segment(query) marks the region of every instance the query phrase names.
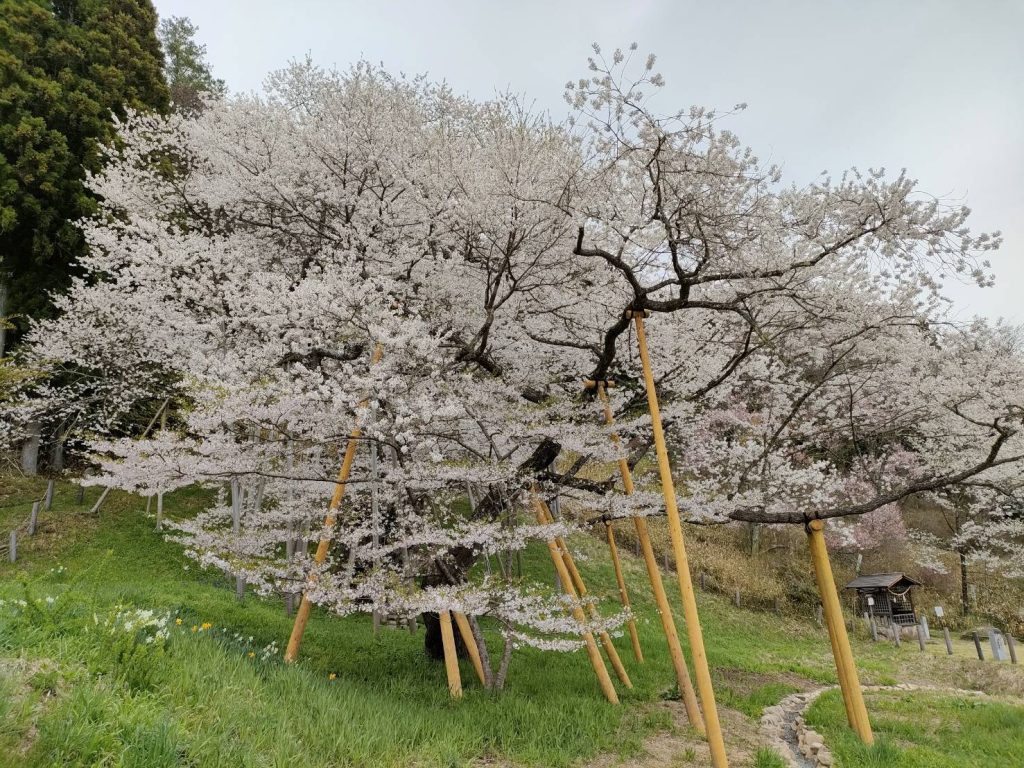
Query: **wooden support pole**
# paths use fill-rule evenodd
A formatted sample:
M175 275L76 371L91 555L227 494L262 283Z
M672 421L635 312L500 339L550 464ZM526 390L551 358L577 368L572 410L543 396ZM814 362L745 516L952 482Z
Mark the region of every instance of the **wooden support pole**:
M951 636L948 627L944 626L943 631L945 643L948 655L952 656L954 652Z
M450 612L445 610L440 612L440 621L445 665L449 691L452 698L458 699L462 697L461 679Z
M610 522L605 522L606 534L621 601L624 608L631 612L631 606L625 582L621 563L615 539L614 531ZM643 663L644 659L635 620L632 615L627 624L631 640L634 656L638 663Z
M457 626L468 652L475 671L482 685L486 686L487 682L479 649L477 643L466 615L460 612L453 612L454 618Z
M37 501L33 503L30 515L28 531L29 536L33 536L36 532L38 521L38 516L40 508L40 502Z
M586 596L588 592L581 575L563 538L557 536L555 540L578 596L582 598ZM633 685L612 641L607 631L600 631L599 636L603 647L618 678L627 688L631 689ZM588 612L595 621L600 619L599 612L593 603L587 603ZM554 522L553 516L545 503L543 508L546 523L550 524ZM562 588L568 593L565 583Z
M637 542L644 560L656 606L668 647L687 716L692 726L702 734L706 733L704 722L679 639L672 610L667 597L662 577L650 537L646 518L638 516L633 518L637 538ZM634 484L628 462L624 457L617 460L625 494L631 496L634 492ZM615 422L604 386L599 384L597 390L603 405L606 424L610 425ZM616 445L620 444L620 437L614 432L611 439Z
M642 312L632 312L643 370L661 483L666 509L684 615L707 732L707 738L714 768L725 768L728 764L703 637L682 531L672 474L660 414L654 378L646 338Z
M9 549L8 553L10 562L15 563L17 559L17 530L11 530L9 537Z
M592 633L585 629L582 633L589 659L594 669L603 693L610 703L618 704L619 700ZM586 617L577 596L570 576L555 539L548 539L547 544L552 561L566 592L573 601L572 614L582 627L586 627ZM545 505L534 488L532 495L532 502L538 522L546 525L548 514Z
M1016 652L1016 647L1014 638L1008 631L1005 636L1009 653L1011 664L1017 664L1018 662Z
M984 661L984 656L980 640L979 632L975 631L972 632L972 636L979 661Z
M833 650L844 701L849 701L856 731L863 742L870 745L874 740L864 701L857 670L854 661L836 588L823 533L824 524L819 520L812 520L807 527L809 545L819 591L832 640Z
M110 490L110 486L104 488L100 496L90 511L90 514L98 514L100 508L103 502L106 498Z
M50 511L52 508L53 499L55 487L55 480L52 478L48 479L44 499L44 511Z
M155 525L158 532L162 530L163 518L163 491L158 491L157 495L156 516L156 521Z
M336 520L336 515L347 488L347 483L355 456L358 441L361 435L361 427L357 424L351 431L328 510L324 523L324 534L319 541L314 557L314 564L321 565L326 559L330 545L330 535ZM299 647L309 619L311 604L305 592L303 593L284 656L285 663L293 663L297 658ZM379 362L382 355L382 348L379 343L375 348L371 361L371 366ZM361 401L360 408L365 408L368 404L368 398ZM315 572L310 575L310 584L315 583Z
M851 697L846 694L850 687L850 683L846 668L837 661L836 666L844 707L850 728L859 734L858 721ZM823 611L824 620L833 654L833 658L837 660L841 658L841 653L831 613L827 611Z

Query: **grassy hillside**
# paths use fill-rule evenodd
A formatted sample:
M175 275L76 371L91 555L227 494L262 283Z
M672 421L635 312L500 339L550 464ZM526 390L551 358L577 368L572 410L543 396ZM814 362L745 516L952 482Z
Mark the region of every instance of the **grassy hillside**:
M673 677L641 563L627 554L625 565L647 662L635 664L627 637L616 641L635 685L618 708L604 703L584 654L543 653L526 648L515 651L506 692L496 696L480 690L468 662L463 665L464 701L449 701L443 667L423 656L422 635L387 629L374 638L368 616L337 618L314 612L297 667L284 667L273 644L284 645L291 625L280 600L249 597L239 604L227 578L200 570L153 530L153 519L143 516L144 500L112 491L97 518L87 513L99 490L89 489L83 504L77 504L75 486L61 484L53 511L43 515L38 536L20 541L18 564L0 566L0 766L382 766L525 765L706 764L704 744L685 724L672 687ZM764 707L793 692L836 682L825 631L798 617L737 609L718 596L699 595L709 656L734 765L770 766L771 757L757 754L756 719ZM930 681L1015 692L1021 676L978 663L857 640L855 649L865 682ZM617 605L617 592L604 545L582 535L572 542L591 592ZM41 496L43 481L0 477L0 535L27 517L31 499ZM110 625L144 621L136 609L170 615L168 639L126 648ZM524 555L525 578L551 585L551 564L540 546ZM185 515L198 502L199 492L186 489L166 497L168 515Z

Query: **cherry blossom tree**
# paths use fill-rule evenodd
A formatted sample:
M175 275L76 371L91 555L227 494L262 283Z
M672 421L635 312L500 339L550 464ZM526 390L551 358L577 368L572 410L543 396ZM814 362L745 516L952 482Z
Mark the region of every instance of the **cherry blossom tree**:
M591 76L568 87L575 117L564 125L531 113L510 96L475 103L423 78L398 78L362 62L341 75L300 63L268 78L266 94L211 102L196 115L129 116L104 171L89 182L104 204L103 217L85 222L91 279L77 282L58 319L35 326L30 360L41 369L78 372L34 393L10 413L72 413L101 470L96 480L149 494L196 482L213 489L211 504L173 533L200 562L236 575L263 592L301 592L336 613L379 611L404 617L446 610L495 618L508 641L555 649L579 648L579 628L560 597L489 568L494 557L575 529L571 515L544 527L524 512L528 495L560 496L568 512L617 516L659 514L659 502L647 488L627 497L579 472L586 463L608 464L620 456L582 379L615 379L614 403L633 465L648 447L650 423L625 311L650 311L650 336L687 517L694 522L802 523L814 517L885 516L902 498L984 478L1019 461L1018 357L994 355L981 330L942 326L939 276L947 271L987 284L984 257L999 237L969 234L964 210L924 197L907 175L852 171L798 189L718 125L728 116L697 108L660 118L645 99L661 82L651 56L634 77L634 49L604 62L597 50ZM179 405L173 428L136 441L114 427L129 407L172 396ZM346 502L333 525L324 526L326 506L349 433L362 429ZM307 544L322 538L332 543L325 563L314 563ZM590 628L613 629L627 618L617 611Z

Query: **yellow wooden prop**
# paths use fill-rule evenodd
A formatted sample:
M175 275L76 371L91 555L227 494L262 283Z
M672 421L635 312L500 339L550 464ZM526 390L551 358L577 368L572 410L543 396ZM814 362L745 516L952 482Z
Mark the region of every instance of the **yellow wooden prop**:
M626 687L631 689L633 685L612 641L607 631L601 631L599 635L606 654L617 676ZM556 536L555 541L560 551L564 563L572 579L573 584L580 598L587 596L587 589L580 573L563 538ZM586 603L591 616L595 621L600 619L599 613L593 603ZM549 524L554 522L549 509L544 504L545 522Z
M667 596L645 518L634 516L633 521L641 548L652 591L664 632L689 722L702 734L706 732L704 722L679 640L672 611ZM634 491L632 474L627 461L623 456L618 463L625 493L630 496ZM606 423L610 425L614 423L614 419L603 382L597 386L598 395L603 404ZM619 445L620 437L613 432L612 441Z
M477 643L466 615L460 612L453 612L455 621L471 659L473 666L482 685L486 685L486 679L482 661Z
M548 539L547 545L557 574L567 594L573 601L572 614L581 625L586 626L586 617L578 599L573 583L555 539ZM582 632L588 656L597 676L602 691L610 703L618 704L619 700L593 635L588 629ZM532 502L538 522L546 525L548 517L546 506L534 489L532 496Z
M461 677L459 667L450 612L445 610L439 613L446 672L449 690L452 697L457 699L462 697Z
M605 522L607 539L620 596L620 601L626 610L631 611L631 606L625 582L621 563L615 539L614 531L610 522ZM638 663L643 663L644 659L634 618L630 618L627 624L630 636L634 656Z
M319 542L313 560L318 566L325 561L330 545L329 534L336 521L336 515L346 491L347 484L361 433L361 427L357 424L350 433L342 463L324 523L325 535ZM311 604L304 592L297 612L284 657L285 662L291 663L295 661L309 619ZM377 343L371 359L371 365L375 365L382 357L382 346ZM360 408L365 408L368 404L368 399L364 399L360 404ZM311 574L309 579L311 586L315 581L315 575Z
M715 768L726 768L728 764L704 643L676 499L674 486L663 429L644 327L643 312L632 312L643 370L661 483L666 507L669 531L673 549L687 632L693 658L698 690L703 711L712 763Z
M851 724L863 742L869 745L875 742L869 721L857 670L854 661L823 534L824 524L819 520L812 520L807 527L809 545L824 613L828 623L839 680L848 714L853 716Z

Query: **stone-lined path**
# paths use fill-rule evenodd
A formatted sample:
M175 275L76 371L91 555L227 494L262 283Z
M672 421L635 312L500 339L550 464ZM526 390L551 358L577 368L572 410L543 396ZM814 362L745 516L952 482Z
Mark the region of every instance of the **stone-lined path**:
M820 734L807 726L804 717L805 712L822 693L837 688L837 686L827 686L812 691L793 694L784 698L779 704L765 709L761 718L761 734L765 744L778 752L791 768L830 768L835 760ZM991 698L981 691L912 684L899 684L894 686L863 686L864 692L881 691L924 691L951 695L984 697Z

